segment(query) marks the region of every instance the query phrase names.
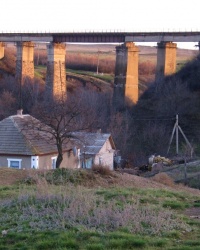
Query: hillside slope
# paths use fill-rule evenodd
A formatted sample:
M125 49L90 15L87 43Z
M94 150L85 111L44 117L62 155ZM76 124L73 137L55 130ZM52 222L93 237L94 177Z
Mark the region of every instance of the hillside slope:
M187 187L182 185L174 184L173 181L165 181L165 179L161 179L157 181L152 178L146 178L142 177L117 171L111 172L107 174L103 174L90 170L85 170L69 170L72 175L77 174L77 171L83 174L80 181L80 185L87 187L93 188L100 187L106 188L117 187L134 188L149 189L158 189L180 191L187 192L196 195L200 195L200 190ZM48 171L36 170L19 170L8 168L0 168L0 186L12 185L30 178L37 180L38 176L42 174L43 175L49 173L53 173L53 170Z

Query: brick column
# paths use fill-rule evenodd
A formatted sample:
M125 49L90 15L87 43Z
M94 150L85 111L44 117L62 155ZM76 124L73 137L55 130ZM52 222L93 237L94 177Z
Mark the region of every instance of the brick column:
M21 84L23 85L26 78L30 78L30 79L34 78L34 43L30 42L17 42L17 51L16 70L16 77Z
M117 106L123 106L125 103L129 105L132 105L138 101L138 48L134 43L128 42L124 44L116 47L116 59L115 72L114 89L113 104Z
M156 78L161 77L172 74L176 72L176 53L177 45L176 43L168 42L161 42L156 45L158 45L157 50L157 63L156 74Z
M67 92L66 79L65 57L66 53L66 45L61 43L51 43L47 45L48 57L47 68L46 81L46 91L53 97L58 98L62 97L66 97Z
M0 42L0 58L1 60L4 56L4 43L2 42Z

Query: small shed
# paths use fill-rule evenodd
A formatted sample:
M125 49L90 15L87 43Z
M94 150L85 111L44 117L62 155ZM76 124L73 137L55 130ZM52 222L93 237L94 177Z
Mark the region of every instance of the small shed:
M111 170L115 169L114 168L114 156L116 149L114 142L110 133L104 133L98 132L94 133L84 132L76 132L72 133L74 139L72 140L72 144L78 148L80 149L80 157L79 155L80 162L80 166L83 168L88 168L88 169L92 167L92 165L97 165L106 166Z

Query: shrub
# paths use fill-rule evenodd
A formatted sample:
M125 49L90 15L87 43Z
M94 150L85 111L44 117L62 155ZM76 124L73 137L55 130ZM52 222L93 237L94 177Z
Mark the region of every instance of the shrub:
M92 167L92 171L93 171L100 174L100 175L107 176L111 176L113 175L113 171L108 168L110 167L106 166L98 165L93 165Z
M156 174L154 177L150 178L155 181L171 187L173 187L175 185L173 180L170 176L165 173L160 173Z
M45 176L45 180L46 179L48 183L56 185L64 184L68 183L79 184L83 183L83 182L86 178L87 177L87 173L83 170L77 169L73 169L59 168L48 172Z

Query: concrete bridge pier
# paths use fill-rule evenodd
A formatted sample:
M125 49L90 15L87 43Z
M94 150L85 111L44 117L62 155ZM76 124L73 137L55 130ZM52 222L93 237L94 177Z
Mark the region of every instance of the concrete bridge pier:
M156 78L157 80L160 76L161 77L172 74L176 72L176 54L177 44L172 42L161 42L156 45L158 45L157 50L157 61L156 74Z
M135 44L131 42L126 43L116 47L116 58L115 73L114 86L113 103L115 108L122 106L124 106L124 104L132 105L138 101L138 48Z
M0 42L0 58L1 60L4 56L4 43L2 42Z
M67 93L66 78L65 56L66 54L66 45L61 43L55 43L53 42L47 45L48 60L47 63L46 84L46 91L51 97L58 98L65 98Z
M17 42L17 50L16 69L16 74L15 76L18 81L23 85L26 78L30 78L33 79L34 77L34 43L32 42Z

